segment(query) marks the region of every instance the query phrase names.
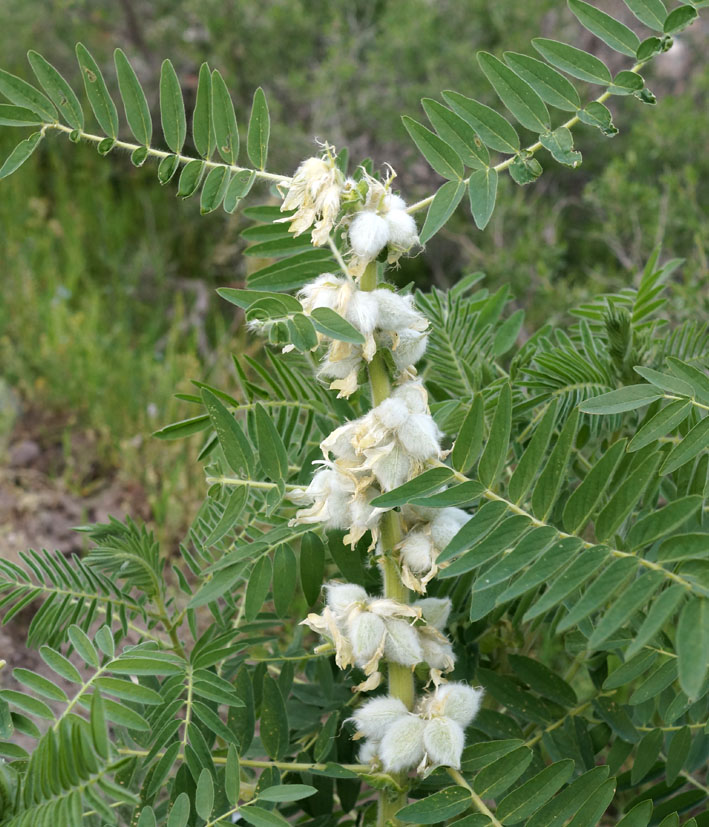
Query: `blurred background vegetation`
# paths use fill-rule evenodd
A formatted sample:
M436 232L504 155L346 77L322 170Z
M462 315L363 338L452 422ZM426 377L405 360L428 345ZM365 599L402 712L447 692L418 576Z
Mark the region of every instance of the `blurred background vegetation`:
M246 346L232 307L219 301L214 288L242 283L246 266L240 232L246 221L217 211L202 219L197 202L176 200L172 184L164 192L155 179L155 166L133 169L127 157L100 158L91 146L75 146L56 136L0 189L0 448L10 455L19 438L39 446L42 472L80 497L118 479L130 482L140 504L165 538L174 537L204 493L194 443L161 443L149 437L156 428L190 413L172 393L189 391L191 378L229 385L229 353ZM269 168L286 174L314 149L315 137L350 150L350 158L388 162L401 172L398 184L408 201L431 193L439 183L413 148L400 122L401 113L420 117L419 99L451 88L495 105L474 58L478 49L529 51L533 35L557 37L596 52L614 69L624 68L579 26L560 0L281 0L1 0L0 47L3 68L30 78L25 51L34 47L58 67L77 90L82 87L72 48L81 39L101 62L112 90L116 88L111 53L118 44L127 52L156 107L160 62L169 55L178 70L188 103L194 98L198 67L205 59L225 75L244 127L254 87L265 86L273 123ZM450 285L466 272L484 269L490 289L509 281L518 306L527 310L526 336L543 320L562 321L568 309L592 294L630 284L657 243L666 257L686 259L675 275L674 312L709 313L707 278L709 156L705 153L709 71L704 56L707 27L700 20L651 68L646 80L659 99L655 108L631 98L612 99L619 135L610 141L588 126L575 131L585 162L576 172L550 163L537 185L522 190L505 179L491 225L481 234L463 210L418 258L404 262L398 277L401 283ZM595 4L636 26L620 0ZM0 155L8 155L17 134L0 130Z

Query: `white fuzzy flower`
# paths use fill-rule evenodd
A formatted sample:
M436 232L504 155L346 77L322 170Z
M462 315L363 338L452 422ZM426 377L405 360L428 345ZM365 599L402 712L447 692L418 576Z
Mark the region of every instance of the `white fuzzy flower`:
M320 444L320 446L326 456L330 454L338 459L342 459L354 462L358 459L353 445L353 441L357 427L357 422L348 422L331 432Z
M281 207L282 212L296 210L295 215L280 220L290 222L289 231L298 236L315 224L312 238L314 246L319 246L325 243L336 222L340 207L340 199L343 182L343 177L328 148L326 158L314 157L307 159L301 163L290 182Z
M342 288L347 284L346 280L329 273L319 275L314 281L303 286L297 296L303 307L304 313L309 314L315 309L325 307L336 311L340 303Z
M368 530L373 534L372 544L375 544L378 536L377 528L385 509L375 507L370 504L372 499L381 492L371 487L357 493L350 503L349 514L349 532L343 538L344 543L354 546Z
M384 218L373 211L364 210L356 214L349 227L349 239L353 253L358 257L364 260L371 260L375 258L387 243L389 236L389 228Z
M386 429L395 430L399 428L409 416L410 412L404 401L393 397L389 397L372 410L373 417L381 423Z
M409 381L401 385L394 390L392 394L393 398L403 401L406 405L410 413L423 413L428 411L428 396L427 392L420 381Z
M351 613L346 625L346 629L356 665L364 669L367 675L376 670L376 665L386 647L385 641L389 630L383 619L376 615L366 611Z
M426 626L419 629L419 639L422 651L422 657L432 670L436 670L439 672L447 672L453 669L455 665L455 656L450 642L435 628Z
M370 740L377 742L381 739L385 729L401 717L405 717L409 714L407 708L400 699L389 696L384 696L369 700L356 710L351 719L357 728L358 733Z
M389 192L384 197L382 203L382 210L386 213L392 210L406 210L406 203L402 197L396 194Z
M429 597L414 601L414 606L421 609L423 618L429 625L440 631L442 631L446 624L452 607L450 598L441 598Z
M372 292L359 290L355 290L346 308L344 315L347 320L365 336L371 335L377 326L379 311L379 304Z
M355 492L355 482L333 466L324 468L316 473L306 490L299 489L292 492L289 497L297 503L312 502L311 506L297 511L293 524L306 524L323 522L326 528L339 529L347 528L352 521L351 506Z
M425 352L427 344L427 333L409 329L404 329L396 334L394 342L392 346L392 354L394 362L398 370L402 372L414 365L422 358Z
M395 209L388 212L385 216L385 220L387 224L389 233L389 245L400 252L405 252L419 242L416 223L412 216L403 210L399 209Z
M452 682L439 686L434 694L436 709L443 715L451 719L464 729L471 723L478 713L484 693L483 688L475 688L463 683Z
M402 295L385 288L380 288L372 292L379 305L379 316L378 327L383 330L399 332L407 328L424 332L428 327L428 320L414 308L414 295Z
M434 518L431 523L431 533L433 541L437 549L441 551L446 548L453 538L463 526L471 519L471 515L461 509L451 507L442 509Z
M429 533L419 530L415 530L407 534L400 545L400 553L401 561L415 574L423 574L429 572L433 564L434 552L433 542Z
M365 450L364 453L367 460L364 466L372 471L380 487L383 492L392 490L400 486L410 478L413 468L412 458L395 439L380 447Z
M384 647L384 655L388 660L399 664L413 667L423 660L423 654L417 630L406 621L395 618L386 618L387 635Z
M430 414L424 413L411 414L398 430L397 434L399 441L413 459L424 460L436 457L440 454L440 432Z
M375 764L378 759L378 753L379 741L370 741L368 740L363 743L358 752L358 761L362 764Z
M439 717L426 722L423 732L423 744L430 764L437 766L448 766L459 770L465 738L463 730L459 724L447 717Z
M368 595L365 589L359 585L347 583L330 583L325 586L326 596L326 603L336 616L343 616L353 604L360 602L366 603L368 599Z
M379 753L384 769L389 772L398 772L418 765L424 757L423 733L427 723L419 717L414 715L408 715L395 721L387 727L382 738Z

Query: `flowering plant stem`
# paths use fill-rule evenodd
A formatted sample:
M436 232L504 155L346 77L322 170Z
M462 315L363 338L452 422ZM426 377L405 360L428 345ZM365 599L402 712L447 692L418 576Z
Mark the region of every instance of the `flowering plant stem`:
M393 510L383 515L381 523L382 568L384 583L384 596L402 603L409 603L409 591L402 582L396 562L392 555L401 538L401 525L398 513ZM389 694L402 701L409 710L413 709L415 695L413 672L408 666L388 662L388 680ZM391 395L391 385L389 375L381 349L375 353L368 367L373 406L377 406ZM406 791L383 790L379 794L378 827L399 823L394 814L407 803ZM367 266L360 280L360 289L367 291L375 290L377 283L377 262L372 260ZM404 773L396 779L403 788L406 784L406 774Z

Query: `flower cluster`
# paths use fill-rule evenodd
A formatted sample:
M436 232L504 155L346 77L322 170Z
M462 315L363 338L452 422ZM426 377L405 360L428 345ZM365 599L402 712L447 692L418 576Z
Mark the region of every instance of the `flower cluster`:
M419 381L409 381L397 388L392 395L365 415L334 430L320 445L325 457L307 489L294 491L289 495L296 503L311 504L297 512L294 523L323 522L327 528L351 528L344 540L353 546L368 531L372 531L372 545L377 541L379 520L384 510L371 505L371 500L379 494L396 488L441 458L440 433L428 410L426 391Z
M365 343L361 345L335 340L331 342L319 369L319 376L332 380L330 387L339 391L339 396L348 397L357 390L359 371L364 361L370 363L379 345L391 349L395 365L401 375L414 375L413 366L423 355L426 347L428 320L414 308L412 295L401 295L385 288L368 291L360 290L352 279L325 273L302 289L298 297L306 314L323 307L334 310L352 324L364 337Z
M435 691L421 699L413 712L409 712L401 700L390 696L374 698L361 706L351 718L357 730L356 738L367 738L360 752L360 761L380 765L388 772L400 772L416 767L419 773L426 773L438 766L459 768L465 739L464 731L478 713L484 691L461 683L446 683L437 687Z
M406 203L401 197L389 191L389 185L367 176L367 193L362 210L356 213L350 222L349 231L349 238L352 255L349 263L350 271L355 275L361 274L368 263L377 257L384 247L388 245L388 263L394 263L419 242L415 220L406 210Z
M311 157L302 162L294 174L281 207L282 211L297 210L293 216L280 221L290 221L289 231L298 236L313 226L312 235L312 242L316 247L325 244L336 223L340 210L341 198L344 182L344 177L336 165L335 160L327 146L325 157Z
M408 530L398 547L400 558L403 581L408 588L418 592L423 592L427 583L434 577L438 570L436 560L439 554L450 542L462 527L471 519L471 515L459 508L450 507L437 509L433 508L423 508L407 505L402 510L402 515Z
M429 598L410 604L403 604L387 598L371 596L359 585L331 583L326 588L326 605L321 614L310 613L302 623L331 641L335 647L337 665L343 669L354 665L364 670L368 680L357 689L374 689L380 682L379 662L383 657L392 662L413 668L423 661L429 665L434 681L438 681L441 674L454 668L455 660L450 643L441 632L450 611L449 599Z

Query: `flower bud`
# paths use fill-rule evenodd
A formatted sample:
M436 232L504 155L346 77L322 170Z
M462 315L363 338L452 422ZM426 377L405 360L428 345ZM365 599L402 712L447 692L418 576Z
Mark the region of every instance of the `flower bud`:
M397 720L408 715L408 710L400 699L389 696L383 696L369 700L356 710L351 719L354 723L359 733L368 739L379 741L387 728Z
M326 594L326 603L331 610L337 615L344 615L351 606L355 603L365 603L368 599L368 595L364 588L356 584L344 583L330 583L325 586Z
M397 772L418 765L424 757L423 732L427 723L416 715L409 715L399 719L386 728L379 749L379 753L384 769L389 772Z
M415 459L424 460L437 457L440 451L440 432L438 428L430 414L419 413L410 415L397 432L398 438L405 450Z
M462 527L471 519L471 515L458 508L451 507L442 509L434 518L431 524L431 530L433 541L437 549L442 550L446 547Z
M463 728L467 727L478 714L484 693L483 688L475 688L463 683L449 683L439 686L435 694L437 705L443 715L454 721Z
M356 290L353 293L346 309L343 315L351 324L365 336L372 334L377 324L379 312L379 305L376 298L371 292Z
M382 648L387 629L383 619L367 611L355 613L347 622L347 632L356 664L361 668L365 668L374 657L378 650Z
M426 629L424 628L420 630L420 641L424 661L433 669L443 672L447 672L454 668L455 662L455 657L450 642L446 639L439 635L437 631L431 634L432 629Z
M414 666L423 660L422 650L417 630L404 620L390 617L386 619L387 636L384 648L384 654L387 659L395 663L408 666Z
M386 213L392 210L406 210L406 203L402 197L396 194L390 192L383 198L383 208Z
M413 605L420 608L424 619L426 623L440 631L445 627L452 607L450 598L441 598L429 597L415 601Z
M431 568L433 561L433 543L429 534L423 531L417 530L408 533L400 545L400 554L402 562L414 573L419 574L428 572Z
M389 233L389 245L403 251L407 251L419 242L416 223L412 216L403 210L392 210L385 215L385 220L387 224Z
M423 734L423 742L425 751L431 763L438 766L448 766L456 769L460 769L460 762L465 740L464 732L460 725L451 719L444 717L439 717L426 722Z
M384 218L371 211L362 211L355 216L350 226L349 233L350 244L354 254L363 259L369 260L376 257L388 241L389 235L389 228Z
M379 741L365 741L359 749L358 756L359 763L364 764L374 764L378 759L378 754Z

